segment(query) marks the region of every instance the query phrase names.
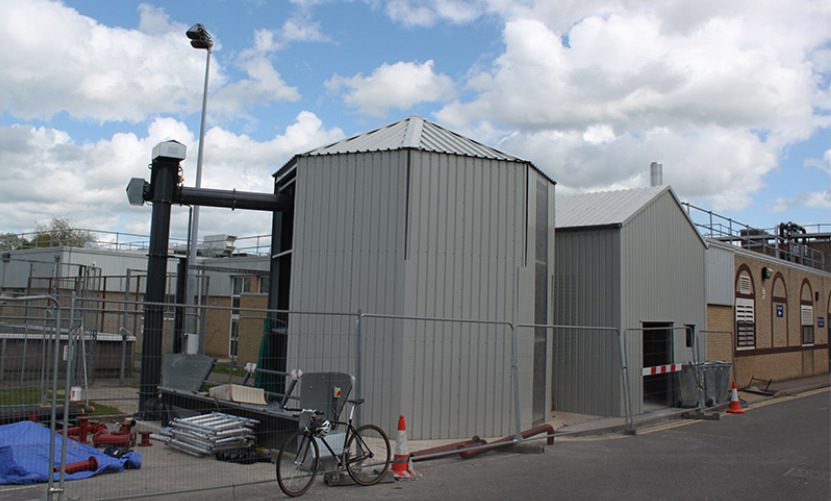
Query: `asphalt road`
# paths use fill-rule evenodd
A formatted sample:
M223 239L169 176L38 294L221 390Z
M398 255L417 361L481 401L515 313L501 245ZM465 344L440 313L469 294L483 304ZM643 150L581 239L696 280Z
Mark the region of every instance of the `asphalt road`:
M425 475L421 479L367 487L327 487L320 477L303 499L371 500L376 499L419 499L488 500L492 499L623 500L629 499L718 500L830 500L831 493L831 392L826 388L794 397L784 397L760 403L740 415L722 415L719 421L675 421L652 430L641 430L636 437L610 436L593 439L559 440L542 454L519 454L490 452L472 460L445 459L416 463L416 469ZM285 499L275 483L176 495L177 500L220 500Z

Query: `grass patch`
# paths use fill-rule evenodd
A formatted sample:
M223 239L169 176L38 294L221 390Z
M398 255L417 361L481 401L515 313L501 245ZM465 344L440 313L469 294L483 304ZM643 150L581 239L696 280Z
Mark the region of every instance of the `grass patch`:
M34 405L41 404L41 387L31 387L29 388L18 388L4 389L0 390L0 406L29 405ZM51 392L47 394L51 397ZM59 393L61 399L63 395Z
M44 402L42 399L41 387L31 387L29 388L22 388L0 389L0 407L13 406L51 404L51 391L46 394ZM95 409L94 415L109 415L124 414L121 410L116 407L104 404L98 402L90 401L89 405ZM65 392L58 392L57 397L58 405L62 407L64 399Z
M218 365L215 364L211 372L215 374L229 375L243 377L246 375L246 371L242 368L234 368Z
M116 407L103 404L92 401L90 401L90 406L94 407L94 412L92 417L99 416L113 415L124 414L121 410Z

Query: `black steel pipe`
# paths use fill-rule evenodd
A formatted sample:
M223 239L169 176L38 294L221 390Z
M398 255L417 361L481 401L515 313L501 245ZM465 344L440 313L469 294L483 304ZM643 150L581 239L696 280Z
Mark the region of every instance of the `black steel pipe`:
M266 211L284 211L290 209L293 204L293 197L286 195L215 189L195 188L179 186L174 194L174 202L186 205L192 205L239 209Z
M252 210L271 211L276 220L281 220L281 212L291 213L293 206L293 194L269 194L226 190L184 187L179 185L179 159L158 155L151 164L151 182L143 189L143 199L153 203L149 248L145 300L145 318L143 334L140 385L139 392L139 414L143 419L154 420L160 411L161 402L158 387L161 379L163 320L170 226L171 204L178 204ZM284 359L285 339L275 343L278 359ZM284 369L285 361L281 364L268 368Z
M160 382L162 359L163 320L168 252L171 206L178 179L179 160L160 156L153 160L151 167L150 199L153 205L147 271L144 314L145 318L143 333L139 398L139 411L143 419L154 420L158 409L158 386Z

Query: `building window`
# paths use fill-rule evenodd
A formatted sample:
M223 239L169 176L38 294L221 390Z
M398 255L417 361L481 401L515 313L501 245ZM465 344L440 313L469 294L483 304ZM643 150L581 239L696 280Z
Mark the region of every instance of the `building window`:
M238 355L239 333L239 317L235 318L232 318L231 321L229 343L229 356L235 359Z
M736 278L735 321L736 345L737 349L754 349L756 345L755 306L755 296L753 282L749 269L744 265Z
M813 310L813 305L801 305L801 322L802 344L805 345L810 345L814 344L814 333Z
M232 282L231 305L232 306L229 333L229 356L235 359L238 355L239 335L240 309L241 295L251 292L251 277L235 276L231 278Z
M814 314L813 310L814 294L809 282L806 278L802 284L802 288L800 296L800 313L801 335L802 345L814 345Z
M736 298L736 336L738 348L755 348L755 307L754 300L743 298Z

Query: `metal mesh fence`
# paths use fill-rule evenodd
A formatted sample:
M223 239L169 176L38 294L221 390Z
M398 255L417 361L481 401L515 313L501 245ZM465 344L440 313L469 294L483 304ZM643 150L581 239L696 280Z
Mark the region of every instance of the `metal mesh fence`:
M56 298L19 298L0 305L2 333L2 412L20 411L24 405L37 406L40 414L15 415L8 423L20 423L47 434L35 436L23 432L13 448L16 458L35 470L33 478L48 498L94 500L152 498L179 493L275 482L272 452L297 425L296 418L282 407L298 405L303 394L292 376L298 368L308 375L340 371L357 376L350 396L366 398L359 411L359 422L377 424L389 431L394 430L399 414L407 415L412 439L515 435L517 428L516 342L511 326L505 323L304 312L277 312L237 305L200 307L206 356L183 354L194 346L176 327L177 304L165 304L161 338L163 358L158 397L150 414L140 408L141 365L145 303L72 294ZM240 436L230 437L233 447L212 449L202 455L170 445L182 436L177 424L212 413L245 418L250 425ZM52 450L54 458L43 457L43 450ZM211 391L225 390L215 399ZM60 410L70 409L65 420ZM103 469L119 473L101 475ZM237 328L231 329L232 314Z
M359 409L357 422L378 424L392 436L399 416L406 415L411 440L511 437L552 417L550 411L625 417L627 426L656 398L661 406L673 406L688 397L674 379L652 384L645 370L673 364L678 349L688 349L694 362L713 358L733 344L728 333L700 332L687 347L687 330L664 325L621 332L613 328L546 325L514 325L502 322L392 316L367 313L329 313L267 310L248 303L199 307L202 340L192 341L176 327L177 304L165 304L161 329L162 363L150 408L141 409L140 391L145 303L130 300L72 295L57 297L47 296L7 298L0 303L0 399L6 425L25 421L47 432L45 438L19 438L13 454L31 459L41 493L51 498L102 500L151 498L216 489L276 482L272 453L298 425L295 415L284 408L304 405L303 376L297 381L298 369L308 376L342 372L355 376L354 386L345 393L367 400ZM205 415L236 426L235 434L221 435L229 430L200 427ZM698 392L708 384L705 375L695 372L691 405L699 405ZM115 474L92 475L106 463ZM668 371L670 378L684 377L682 371ZM96 469L89 465L92 454L99 458ZM201 348L206 355L186 355ZM0 493L12 487L0 485Z

